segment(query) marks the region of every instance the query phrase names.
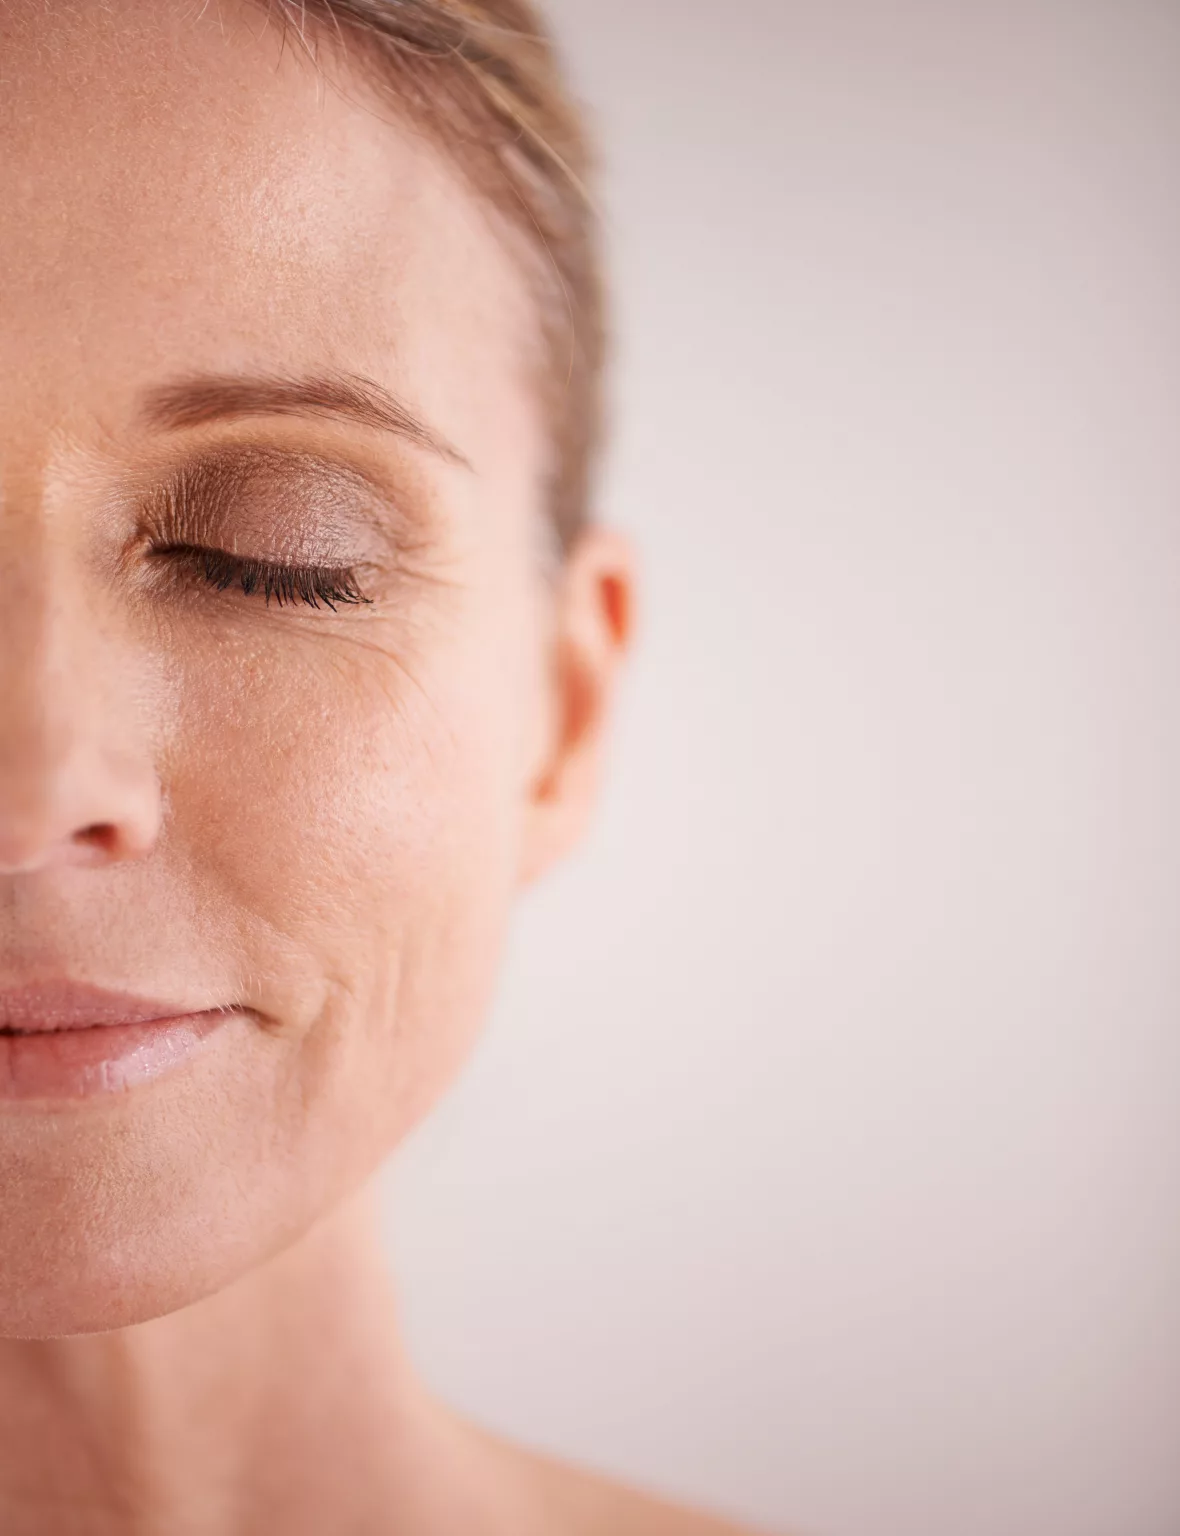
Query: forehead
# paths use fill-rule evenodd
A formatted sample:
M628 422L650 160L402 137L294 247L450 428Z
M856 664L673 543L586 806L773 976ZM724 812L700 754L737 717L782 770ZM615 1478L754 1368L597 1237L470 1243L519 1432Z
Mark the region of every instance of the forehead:
M366 373L442 415L448 436L487 429L488 393L503 395L504 373L526 373L521 340L532 324L526 285L483 208L438 150L339 61L322 69L261 10L229 0L108 0L102 6L13 0L0 8L0 407L42 410L62 421L100 409L113 414L133 392L169 375L236 368L290 372L341 368Z

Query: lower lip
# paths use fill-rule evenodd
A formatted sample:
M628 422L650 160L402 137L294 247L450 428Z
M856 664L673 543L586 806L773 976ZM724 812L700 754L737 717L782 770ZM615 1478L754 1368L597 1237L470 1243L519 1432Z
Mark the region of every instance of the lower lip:
M45 1100L86 1099L105 1094L124 1092L174 1071L198 1051L210 1034L233 1015L217 1011L136 1023L116 1024L19 1034L0 1033L0 1100L40 1099Z

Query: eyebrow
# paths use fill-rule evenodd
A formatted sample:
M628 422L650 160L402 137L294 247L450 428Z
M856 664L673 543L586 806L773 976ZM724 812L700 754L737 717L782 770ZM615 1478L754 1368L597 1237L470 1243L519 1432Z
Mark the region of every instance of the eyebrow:
M454 464L471 469L471 461L381 385L358 374L337 374L296 378L263 375L207 374L177 380L151 389L144 397L142 415L148 425L158 430L181 430L221 421L268 415L301 416L350 421L395 435Z

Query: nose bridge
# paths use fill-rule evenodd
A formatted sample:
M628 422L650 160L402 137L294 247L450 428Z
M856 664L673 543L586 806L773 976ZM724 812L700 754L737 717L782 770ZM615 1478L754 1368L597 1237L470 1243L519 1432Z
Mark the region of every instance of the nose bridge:
M86 624L82 609L87 599L67 551L54 549L42 530L33 523L17 528L11 515L0 517L0 769L5 779L25 770L44 775L90 735L91 720L102 709L94 688L103 682L99 659L103 648L101 633Z
M0 874L31 870L62 863L93 863L143 854L158 831L159 795L141 720L136 719L132 653L119 625L117 610L87 567L83 518L53 506L43 484L28 475L0 483Z

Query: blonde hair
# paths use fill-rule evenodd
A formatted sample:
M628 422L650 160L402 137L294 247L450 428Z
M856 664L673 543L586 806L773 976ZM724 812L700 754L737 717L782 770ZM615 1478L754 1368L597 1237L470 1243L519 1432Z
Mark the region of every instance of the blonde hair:
M355 41L394 101L444 147L478 191L498 208L542 259L534 263L546 353L545 394L555 454L549 501L554 528L563 549L569 548L588 519L593 465L602 434L602 380L605 346L604 295L596 213L588 189L592 161L584 123L568 89L550 37L531 0L268 0L269 8L306 43L310 29L347 47Z

